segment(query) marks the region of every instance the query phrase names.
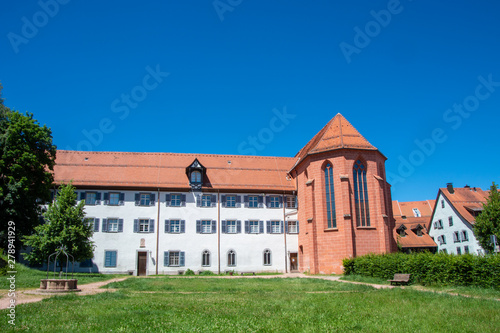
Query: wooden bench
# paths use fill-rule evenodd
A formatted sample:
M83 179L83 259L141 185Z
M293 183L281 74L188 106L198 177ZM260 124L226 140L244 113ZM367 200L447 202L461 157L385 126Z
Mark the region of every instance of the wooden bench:
M393 284L399 285L408 284L410 279L410 274L394 274L394 278L391 280L386 280L389 281L392 286Z
M244 274L249 274L256 275L254 271L248 271L244 272L241 272L241 276L246 275Z

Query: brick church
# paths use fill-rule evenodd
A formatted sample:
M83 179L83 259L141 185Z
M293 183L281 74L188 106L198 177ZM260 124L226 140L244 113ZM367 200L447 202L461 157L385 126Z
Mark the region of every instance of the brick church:
M386 157L366 140L341 114L337 115L292 158L231 155L58 151L54 173L56 184L71 182L76 188L79 200L84 200L87 220L94 228L93 240L95 244L94 258L78 265L77 270L108 273L130 273L135 275L176 274L188 268L197 271L209 270L216 273L226 271L282 272L297 271L315 273L342 273L342 259L372 253L395 252L396 246L392 234L395 222L392 211L390 186L386 181L384 164Z

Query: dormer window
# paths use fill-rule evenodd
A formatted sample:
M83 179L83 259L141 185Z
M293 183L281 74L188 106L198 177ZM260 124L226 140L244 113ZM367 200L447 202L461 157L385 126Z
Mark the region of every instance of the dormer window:
M191 188L195 190L201 190L206 172L206 168L197 160L199 159L195 159L191 165L186 168L186 174L188 177Z
M201 172L199 171L193 171L191 174L191 183L201 183Z
M398 233L400 237L405 237L406 235L405 231L407 228L403 225L401 225L397 230Z
M422 237L423 235L423 231L422 233L423 227L423 226L419 224L414 228L413 229L414 231L417 236Z
M421 217L421 214L418 208L413 208L412 211L413 209L413 213L415 217Z

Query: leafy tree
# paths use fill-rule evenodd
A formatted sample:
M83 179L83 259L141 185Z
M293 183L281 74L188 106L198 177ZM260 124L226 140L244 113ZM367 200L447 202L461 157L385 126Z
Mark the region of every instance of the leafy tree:
M80 262L93 257L94 243L90 239L93 234L93 227L88 224L85 219L84 205L84 201L77 203L75 189L71 183L66 185L61 185L54 202L50 204L47 210L44 214L45 223L36 227L33 234L23 238L25 245L32 247L31 252L22 255L32 264L36 263L40 264L46 262L49 255L57 251L59 247L64 246L67 252L73 256L76 262ZM65 266L66 258L64 255L59 255L58 259L61 267Z
M495 235L500 240L500 195L497 186L494 182L490 188L490 193L486 204L483 205L484 209L476 219L474 226L474 232L479 242L484 249L491 253L495 250L490 236Z
M39 224L39 217L42 213L42 205L50 200L50 190L53 180L52 172L55 163L56 147L52 143L52 137L51 130L45 124L42 128L30 113L22 114L17 111L13 111L4 105L4 101L1 95L1 84L0 87L0 246L6 249L7 241L7 224L10 220L15 222L16 232L16 248L20 248L19 240L25 235L30 235L34 227Z

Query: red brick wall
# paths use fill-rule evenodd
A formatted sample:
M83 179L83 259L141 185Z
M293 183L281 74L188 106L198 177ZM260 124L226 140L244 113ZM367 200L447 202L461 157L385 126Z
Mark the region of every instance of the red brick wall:
M358 256L370 253L381 253L395 251L396 247L392 235L394 224L391 205L390 185L385 182L385 172L383 166L386 160L379 152L358 150L341 149L307 157L297 168L293 176L297 178L298 186L299 218L301 225L299 237L299 270L314 273L342 273L342 262L343 258ZM359 159L366 164L367 170L367 183L371 227L357 227L354 203L353 176L353 168L354 162ZM337 227L329 230L327 226L324 168L328 162L332 164L333 170Z

